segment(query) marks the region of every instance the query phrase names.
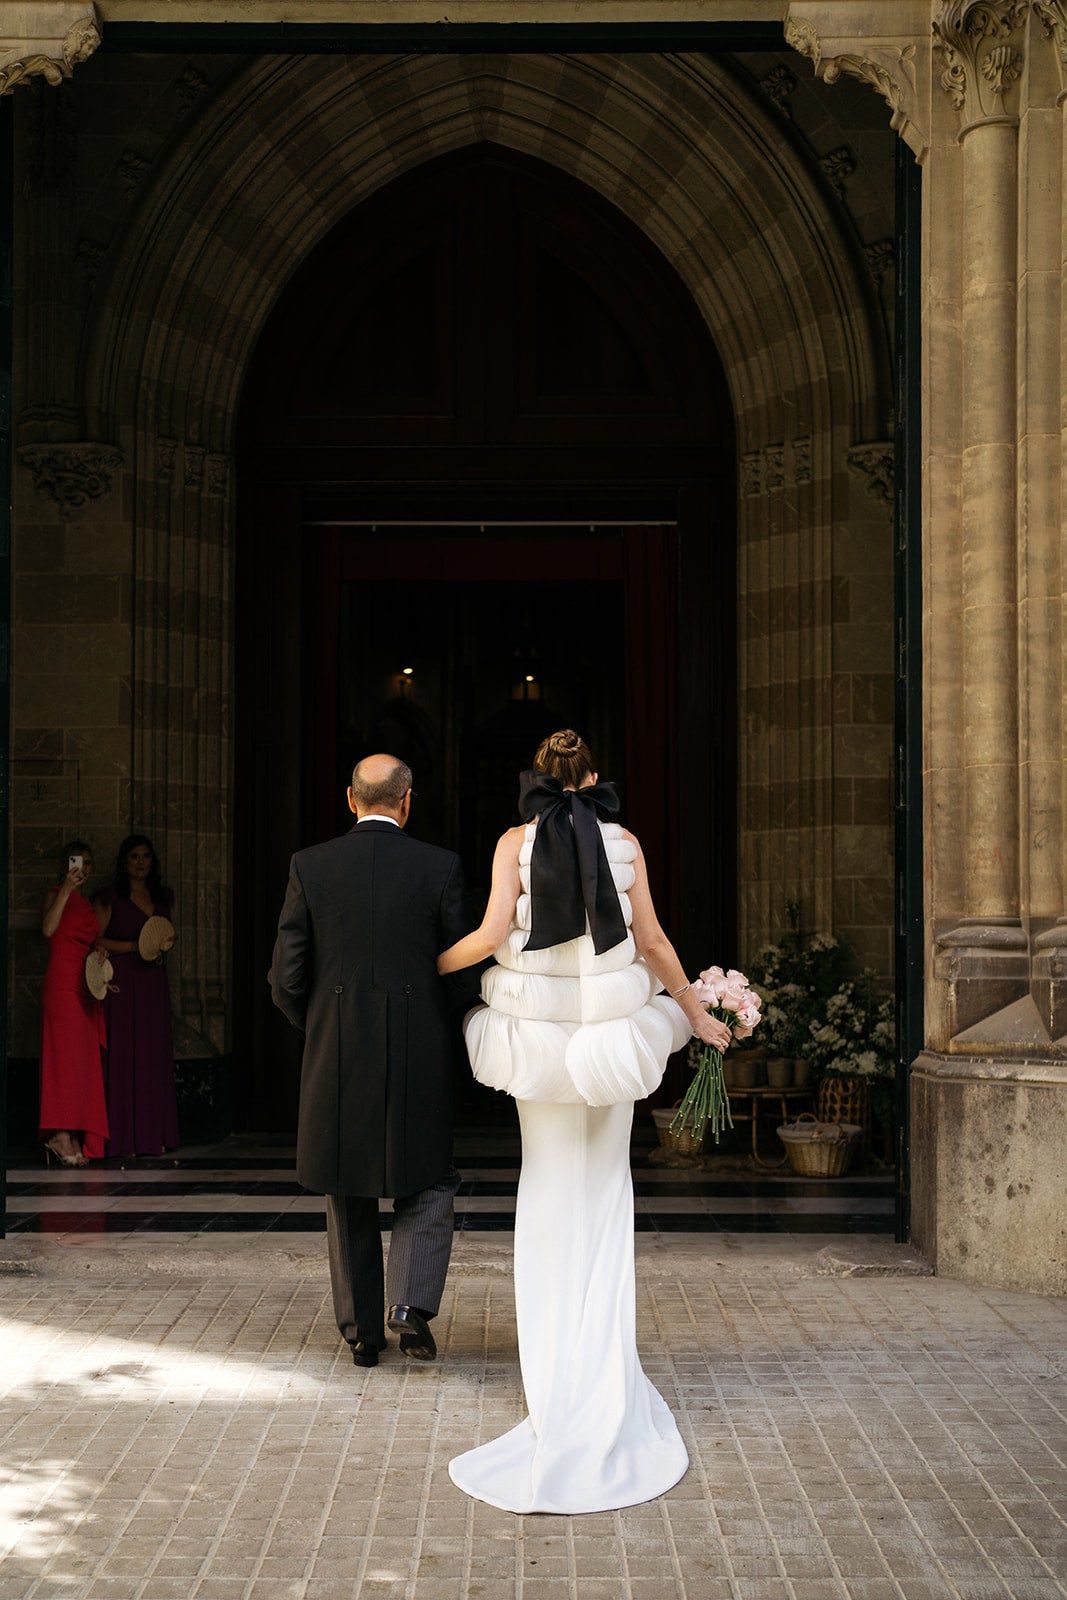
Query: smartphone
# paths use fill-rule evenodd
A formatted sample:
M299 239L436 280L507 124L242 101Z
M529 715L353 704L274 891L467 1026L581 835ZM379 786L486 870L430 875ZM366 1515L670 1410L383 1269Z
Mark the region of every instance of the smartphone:
M83 856L80 854L71 854L68 858L68 870L73 871L81 871L83 867Z

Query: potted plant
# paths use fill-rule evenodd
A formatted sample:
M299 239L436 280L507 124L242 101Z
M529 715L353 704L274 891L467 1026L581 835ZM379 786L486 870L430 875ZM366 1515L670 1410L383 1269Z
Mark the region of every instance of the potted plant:
M803 1086L811 1069L808 1064L813 1025L824 1020L825 1007L842 982L847 964L847 950L834 936L826 933L809 934L801 928L799 903L787 903L788 928L777 943L762 948L752 965L753 983L764 1002L762 1036L769 1062L777 1058L792 1064L782 1071L787 1080L779 1086Z
M805 1049L819 1082L818 1115L825 1121L856 1122L867 1128L871 1114L887 1127L892 1125L896 1050L896 1036L893 1000L879 989L875 974L867 969L858 976L844 981L825 1003L821 1017L813 1019Z

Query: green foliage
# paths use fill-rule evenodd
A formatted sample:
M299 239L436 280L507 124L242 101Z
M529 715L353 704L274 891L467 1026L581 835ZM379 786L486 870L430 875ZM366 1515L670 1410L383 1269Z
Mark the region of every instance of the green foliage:
M797 903L787 905L789 928L779 943L761 951L752 966L753 982L764 1001L761 1041L775 1054L804 1057L812 1061L814 1076L862 1077L869 1081L872 1109L882 1119L891 1120L897 1048L893 1000L879 988L873 971L847 977L848 949L831 935L803 933Z
M753 985L763 1000L763 1019L756 1039L773 1054L792 1057L807 1055L813 1024L823 1019L827 1002L838 989L848 968L847 949L833 936L825 933L809 934L800 927L800 904L791 901L786 905L789 927L778 943L761 949L750 968Z

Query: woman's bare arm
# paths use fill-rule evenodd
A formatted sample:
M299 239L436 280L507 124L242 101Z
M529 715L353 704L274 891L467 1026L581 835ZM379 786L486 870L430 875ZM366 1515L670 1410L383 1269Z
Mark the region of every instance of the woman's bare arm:
M639 954L683 1010L695 1036L719 1050L727 1049L732 1037L728 1025L710 1016L687 983L686 975L674 948L659 924L651 896L646 867L639 841L626 830L625 835L636 847L638 853L634 862L635 882L629 892L632 911L631 931Z
M519 826L506 832L498 842L494 856L490 896L482 923L478 928L440 954L437 959L438 973L445 975L473 965L487 958L497 949L508 932L521 888L518 867L519 855L526 828Z
M41 928L45 938L52 938L61 920L64 908L70 896L90 875L84 868L69 870L58 889L49 889L45 896L42 909Z

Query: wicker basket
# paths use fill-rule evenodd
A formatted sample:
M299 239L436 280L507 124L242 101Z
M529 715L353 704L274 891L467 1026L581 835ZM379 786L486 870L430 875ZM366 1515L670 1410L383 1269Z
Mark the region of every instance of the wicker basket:
M793 1169L798 1175L814 1177L842 1177L850 1168L862 1131L859 1125L820 1121L811 1113L803 1113L792 1123L779 1126L777 1133L785 1146Z
M819 1082L816 1101L817 1118L824 1122L858 1125L862 1132L869 1124L869 1088L867 1080L861 1077L826 1076Z
M680 1106L680 1100L673 1107L653 1110L652 1115L657 1131L660 1146L666 1151L680 1156L695 1156L700 1154L704 1138L695 1139L692 1124L688 1124L677 1133L671 1132L670 1125Z

